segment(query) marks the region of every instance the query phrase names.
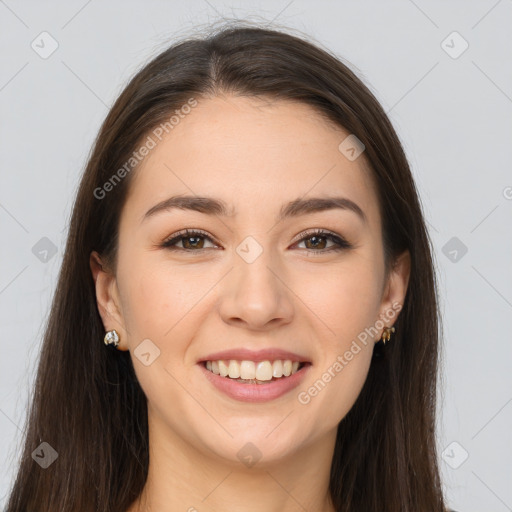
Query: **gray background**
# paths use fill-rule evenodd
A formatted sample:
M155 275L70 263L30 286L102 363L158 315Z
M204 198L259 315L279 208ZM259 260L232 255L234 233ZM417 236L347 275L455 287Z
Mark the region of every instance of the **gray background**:
M81 1L52 2L0 0L0 118L1 170L0 199L1 252L0 283L1 348L0 367L0 459L5 470L0 474L0 508L11 483L43 328L58 275L72 201L89 149L108 108L136 69L165 46L167 40L187 34L193 27L228 17L264 20L296 28L342 57L369 84L389 114L405 146L422 199L436 253L444 328L444 343L438 431L444 486L451 506L461 512L512 511L512 380L510 374L512 355L511 328L512 306L512 174L511 170L512 114L512 0L450 1L403 0L380 2L289 0L251 2L189 1ZM59 46L47 59L40 54L51 49L52 37ZM52 36L39 36L45 30Z

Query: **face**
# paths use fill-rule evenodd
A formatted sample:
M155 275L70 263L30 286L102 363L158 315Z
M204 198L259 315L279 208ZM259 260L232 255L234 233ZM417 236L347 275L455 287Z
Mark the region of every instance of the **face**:
M300 103L227 96L199 100L197 106L152 150L134 176L121 217L116 275L99 267L97 255L91 257L100 311L106 330L117 329L121 339L120 349L130 351L137 376L147 398L150 428L168 438L175 438L207 456L239 464L239 450L250 442L260 451L263 462L280 460L335 433L337 425L353 405L366 379L375 341L379 340L384 326L394 325L405 294L408 276L408 254L403 255L389 276L385 275L381 227L376 191L363 155L351 162L337 147L350 134L326 122L312 108ZM291 360L293 375L266 380L281 369L277 360ZM174 206L167 201L175 196L207 199ZM240 370L247 379L258 377L264 384L236 382ZM223 378L207 368L230 374Z

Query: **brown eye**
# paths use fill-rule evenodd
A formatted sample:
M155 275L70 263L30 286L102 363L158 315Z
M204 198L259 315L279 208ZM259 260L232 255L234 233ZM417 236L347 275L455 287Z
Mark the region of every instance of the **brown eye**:
M207 240L213 242L211 238L204 233L200 231L185 230L173 236L169 239L163 242L162 247L173 249L191 251L198 249L207 249L212 247L204 247L204 241ZM175 245L180 242L182 242L182 247Z
M315 231L307 233L299 240L299 244L304 242L308 251L311 252L325 253L326 252L352 248L351 244L344 239L330 232L322 230L315 230ZM331 241L333 245L327 247L327 241Z
M305 249L311 253L317 253L321 254L332 251L337 251L352 248L351 244L341 237L330 232L322 230L316 230L312 232L304 233L302 238L295 244L300 244L304 242L306 245ZM204 232L195 230L183 230L162 243L162 247L174 250L178 250L191 252L213 248L211 247L205 247L205 241L212 242L215 247L213 239ZM333 245L327 245L330 240ZM181 242L182 246L177 245Z
M303 240L306 244L306 248L309 249L325 249L325 248L327 241L327 237L323 236L314 235Z
M186 249L202 248L204 244L204 240L201 240L202 237L196 237L198 236L190 237L192 236L188 236L181 239L184 247ZM190 241L193 240L192 242Z

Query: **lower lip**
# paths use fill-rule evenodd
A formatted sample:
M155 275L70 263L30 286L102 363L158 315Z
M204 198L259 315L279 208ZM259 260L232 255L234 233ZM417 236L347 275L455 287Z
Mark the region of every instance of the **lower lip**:
M287 393L298 386L302 381L312 364L306 364L298 371L288 377L283 377L265 384L250 384L239 382L228 377L222 377L206 369L203 362L198 365L204 373L207 379L220 391L232 398L236 400L248 402L264 402L276 399Z

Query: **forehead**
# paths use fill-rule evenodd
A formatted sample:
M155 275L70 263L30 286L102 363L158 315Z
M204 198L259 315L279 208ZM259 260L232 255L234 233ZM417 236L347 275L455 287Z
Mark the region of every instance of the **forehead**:
M363 156L351 162L340 152L339 145L350 133L325 119L311 107L302 103L289 101L278 101L249 97L221 96L210 99L197 99L197 105L188 114L182 115L169 133L160 140L152 134L155 144L134 174L127 201L131 211L139 217L155 204L173 195L181 194L216 197L227 203L235 216L249 215L253 218L258 212L274 210L275 215L283 203L300 197L343 196L357 203L372 222L379 222L376 196L372 177Z

